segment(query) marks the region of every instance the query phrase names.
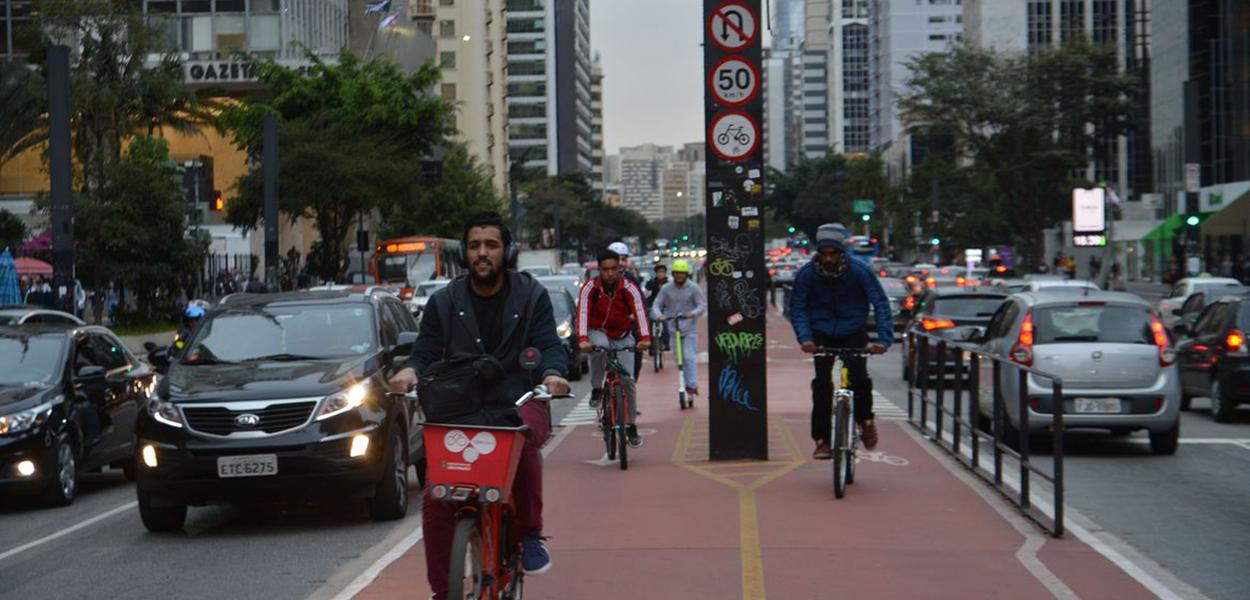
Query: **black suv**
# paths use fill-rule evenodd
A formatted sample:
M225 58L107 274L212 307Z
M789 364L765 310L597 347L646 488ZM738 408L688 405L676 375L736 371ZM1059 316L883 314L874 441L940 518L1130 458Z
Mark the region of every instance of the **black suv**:
M1247 337L1250 332L1250 296L1223 296L1207 305L1192 325L1184 321L1178 321L1174 326L1174 333L1185 337L1178 343L1177 352L1182 388L1182 409L1188 410L1193 396L1208 396L1211 400L1211 413L1217 422L1230 422L1238 405L1250 402L1250 342Z
M121 467L129 478L133 476L134 430L136 415L141 412L154 383L155 373L131 354L113 334L103 327L56 324L29 324L18 326L0 326L0 495L13 488L42 492L45 502L54 505L69 505L78 490L78 474L108 466Z
M416 338L417 323L398 299L386 292L367 290L362 293L344 290L231 295L212 309L191 335L184 351L170 361L167 348L153 350L149 359L165 373L137 423L138 502L144 526L153 531L179 529L184 523L188 505L355 496L366 498L370 516L377 520L402 519L408 507L408 467L421 452L419 414L414 400L387 394L385 379Z

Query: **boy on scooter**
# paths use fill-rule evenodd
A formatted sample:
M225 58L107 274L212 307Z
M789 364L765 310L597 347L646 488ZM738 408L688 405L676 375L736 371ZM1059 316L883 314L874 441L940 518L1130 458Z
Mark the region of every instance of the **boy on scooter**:
M698 384L696 374L697 346L697 323L696 318L706 312L706 303L701 289L690 280L691 268L688 261L680 259L673 262L671 269L673 280L662 287L652 304L652 318L661 322L680 317L676 324L676 329L681 337L680 347L681 351L682 375L687 395L692 400L698 393Z

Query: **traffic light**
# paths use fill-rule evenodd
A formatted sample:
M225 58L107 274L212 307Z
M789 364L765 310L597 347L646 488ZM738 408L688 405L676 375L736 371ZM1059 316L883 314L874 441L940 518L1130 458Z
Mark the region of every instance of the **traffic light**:
M224 211L224 198L221 192L214 190L213 212L219 212L219 213Z
M683 241L687 241L689 240L689 236L687 235L683 235L682 238Z
M934 237L930 239L930 244L934 246L936 246L940 244L940 240L938 237Z
M789 234L793 234L796 232L796 228L793 226L789 226L788 228L788 232Z
M863 214L861 218L863 222L868 222L871 220L871 216L868 214Z
M1200 221L1200 217L1197 215L1189 215L1186 220L1186 224L1191 227L1195 227L1199 225Z

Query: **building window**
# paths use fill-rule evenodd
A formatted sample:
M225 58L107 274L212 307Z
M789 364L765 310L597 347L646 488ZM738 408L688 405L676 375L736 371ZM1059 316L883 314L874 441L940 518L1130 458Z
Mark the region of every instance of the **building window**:
M1092 38L1095 44L1106 45L1114 45L1116 41L1117 27L1116 28L1117 8L1115 0L1094 0L1092 7Z
M454 69L456 66L456 54L453 50L449 52L440 52L440 67L446 69Z
M1050 0L1030 0L1027 10L1027 44L1030 51L1048 47L1051 43L1053 28L1052 20L1053 16Z
M451 100L456 100L456 84L452 83L445 83L441 85L440 94L444 99Z
M242 51L246 49L246 23L244 15L216 15L214 19L214 29L215 49L219 57L224 58L237 51Z
M445 38L450 38L455 37L455 20L441 20L439 23L439 36Z
M455 3L454 0L440 0L440 6L454 6Z
M1085 5L1083 0L1064 0L1060 6L1060 35L1061 41L1066 41L1077 38L1084 33L1084 11Z
M277 51L281 49L280 26L280 15L275 14L261 15L254 14L249 16L249 48L254 51Z

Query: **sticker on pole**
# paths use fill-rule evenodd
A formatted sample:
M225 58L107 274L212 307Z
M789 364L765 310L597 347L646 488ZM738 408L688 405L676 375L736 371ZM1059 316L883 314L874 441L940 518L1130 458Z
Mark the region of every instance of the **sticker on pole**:
M729 106L739 106L749 102L754 99L758 92L760 79L756 69L752 63L740 57L730 56L721 60L710 70L709 87L714 98L718 103Z
M755 121L748 114L738 111L727 111L719 114L714 118L709 130L709 138L712 143L712 151L722 159L732 161L744 159L755 151L759 142L759 129Z
M757 19L750 9L743 3L738 0L731 0L720 5L713 10L708 20L709 36L714 45L725 51L732 52L744 49L754 41L758 32Z

